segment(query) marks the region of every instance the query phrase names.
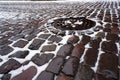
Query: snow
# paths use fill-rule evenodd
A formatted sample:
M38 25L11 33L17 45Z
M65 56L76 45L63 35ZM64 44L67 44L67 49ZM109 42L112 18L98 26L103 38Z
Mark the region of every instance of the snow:
M14 53L19 50L28 50L30 52L28 56L24 59L13 58L15 59L21 63L22 63L27 60L29 60L36 54L34 53L38 53L42 54L44 53L40 53L40 51L42 48L42 46L46 45L48 41L47 39L44 44L39 48L41 49L36 50L32 50L28 49L28 47L32 42L33 40L28 43L30 44L28 44L23 48L13 47L12 45L16 42L15 40L12 44L8 45L14 48L14 51L5 56L0 56L4 61L0 63L0 65L1 65L9 59L8 56ZM29 13L25 12L21 12L19 15L19 12L12 12L0 11L0 20L5 19L10 19L12 22L12 18L15 22L18 19L26 19L30 17L31 15L34 16L35 17L34 15L37 15L35 14L34 14L27 12ZM31 66L35 66L36 67L38 72L36 76L32 79L35 80L38 75L44 70L45 70L48 65L48 63L44 65L39 67L35 64L32 62L31 61L28 65L20 67L19 69L13 70L10 72L12 75L12 77L22 72L22 70L25 70ZM58 7L54 7L54 5L49 6L51 7L46 6L40 7L38 5L39 9L43 9L41 8L45 9L46 8L51 10L51 12L46 11L42 11L41 15L40 16L39 13L36 17L42 19L51 18L50 16L54 16L53 14L51 15L51 13L53 13L55 12L50 9L52 6L52 9L60 9L62 5L58 5ZM119 1L117 0L65 0L66 2L73 1L79 1L83 2L92 1L90 2L97 1ZM71 35L68 35L68 31L66 31L66 36L64 36L62 41L59 43L63 44L67 44L66 43L69 37L71 37ZM99 63L98 64L100 57L100 56L103 52L99 49L99 53L97 61L95 67L92 67L92 68L96 73L96 69ZM84 58L86 50L89 48L89 45L86 45L85 48L86 48L84 53L81 58L81 61L80 62L84 61ZM61 45L56 47L58 48L54 51L50 53L54 53L56 56L57 52L62 45ZM58 19L60 17L56 17L51 19L47 22L49 23L52 23L54 19ZM69 7L63 6L65 7L64 10L68 10L66 9L71 8L72 10L72 8L68 6ZM17 5L20 7L24 9L27 6L23 6ZM25 3L36 3L39 1L35 2L28 1L28 2ZM74 24L81 24L83 23L78 21ZM42 32L40 32L37 36L36 38L38 38L39 35L44 33ZM95 33L89 36L94 37L96 33ZM88 30L85 30L81 31L81 33L84 32L84 33ZM60 2L64 2L62 1L57 1L59 2L54 1L52 1L58 3ZM92 20L97 22L97 20L96 19L92 19ZM59 16L62 16L64 18L67 16L61 15ZM106 41L106 39L102 39L102 41ZM20 0L20 3L24 3L26 1L21 2ZM72 23L69 21L65 22L68 23ZM42 2L40 3L47 3L44 1ZM93 28L90 28L92 29L89 29L91 32ZM101 24L97 23L96 26ZM72 12L77 12L78 11L74 11ZM42 15L43 14L45 14L46 12L46 15ZM104 21L103 24L106 24ZM11 2L9 3L13 3L15 2ZM120 5L118 8L120 9ZM81 40L81 36L79 36L80 38ZM94 14L95 9L93 12ZM75 13L78 15L80 14ZM54 44L58 45L55 43L54 43ZM116 12L117 14L117 9ZM117 45L119 46L118 43ZM48 53L47 51L46 54ZM1 74L0 77L2 76ZM10 6L9 4L8 6ZM27 8L29 8L28 6ZM74 13L70 13L72 14ZM0 38L2 38L1 36ZM49 4L49 1L48 2ZM120 69L120 66L119 67Z
M91 2L102 1L100 2L105 1L119 1L117 0L64 0L67 1L76 1L87 2Z

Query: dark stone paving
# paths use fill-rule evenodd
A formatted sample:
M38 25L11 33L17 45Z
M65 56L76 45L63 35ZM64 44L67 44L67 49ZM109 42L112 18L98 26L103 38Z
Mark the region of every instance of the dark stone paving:
M110 42L105 41L103 42L102 43L101 47L104 52L113 53L117 54L118 53L117 44L116 46L115 42L110 41Z
M50 44L52 45L47 45L43 46L41 52L43 52L50 51L48 52L52 51L55 51L57 46L54 44Z
M29 53L29 51L25 50L27 51L18 51L9 56L10 57L23 58L24 59Z
M6 55L13 51L14 49L9 46L4 46L0 48L0 55L3 55L1 56Z
M27 69L23 71L23 72L16 76L11 79L12 80L32 80L32 78L36 75L37 71L36 67L32 66Z
M98 50L93 48L89 48L86 52L84 59L84 63L89 65L93 67L94 67L97 60L98 54Z
M99 65L98 66L97 73L103 76L103 78L109 78L112 79L110 78L115 79L117 80L119 78L118 75L119 77L118 72L119 74L118 69L118 57L114 54L107 53L103 53L100 57ZM109 60L108 61L108 59L109 59ZM111 64L111 62L112 62L112 63ZM98 80L99 80L99 79L98 78Z
M85 45L89 42L90 42L90 38L92 37L85 35L83 35L81 41L81 43Z
M39 38L46 39L52 34L41 34L39 37Z
M39 76L38 76L36 80L54 80L54 76L56 76L54 74L46 71L42 71L44 72L41 72Z
M79 64L78 72L77 73L74 80L92 80L94 77L94 71L89 67L91 66L85 65L81 63L82 64Z
M12 70L14 70L20 67L21 65L19 62L13 59L11 59L9 60L0 66L0 74L5 74Z
M14 47L18 47L21 48L25 47L25 45L29 42L24 40L20 40L13 44Z
M45 69L49 72L53 72L51 73L59 74L60 71L64 62L64 58L60 57L55 57L49 64L47 68Z
M62 40L62 38L55 35L53 35L47 40L58 43Z
M78 59L74 57L70 57L66 62L63 67L62 72L66 74L67 75L71 76L75 76L75 74L76 74L79 62L79 59Z
M41 45L45 42L45 40L39 39L34 39L30 46L29 45L29 49L34 50L35 50L39 49Z
M33 56L31 60L36 64L36 65L41 66L49 62L49 60L53 58L54 56L54 54L50 53L46 54L42 54L41 55L39 54L35 54L37 55Z
M73 80L73 77L63 74L65 73L60 73L56 79L57 80Z
M74 48L73 48L71 56L74 57L75 57L79 59L80 59L80 58L83 54L85 48L83 44L77 44L77 46L76 44Z
M74 44L78 42L79 41L79 37L75 35L74 35L68 39L67 43L71 43Z
M74 47L72 44L65 44L58 50L57 55L58 56L60 56L65 57L71 54L72 50Z
M10 80L11 76L11 74L6 74L0 79L5 80Z
M53 2L49 3L29 3L31 2L25 3L0 3L0 61L0 80L94 80L119 80L120 72L119 68L120 68L120 38L120 2L102 2L85 2L84 3L78 2L71 3L67 2L59 3ZM18 70L20 74L15 74ZM84 16L82 17L73 17L75 16ZM67 16L61 18L59 16Z

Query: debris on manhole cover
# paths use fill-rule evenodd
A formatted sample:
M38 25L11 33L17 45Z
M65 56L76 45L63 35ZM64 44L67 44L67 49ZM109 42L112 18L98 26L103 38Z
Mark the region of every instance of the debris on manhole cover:
M49 20L48 25L48 27L52 28L52 27L57 29L64 30L86 30L91 28L95 26L96 24L96 22L86 18L87 17L67 17L63 18L60 18L51 20L51 23Z

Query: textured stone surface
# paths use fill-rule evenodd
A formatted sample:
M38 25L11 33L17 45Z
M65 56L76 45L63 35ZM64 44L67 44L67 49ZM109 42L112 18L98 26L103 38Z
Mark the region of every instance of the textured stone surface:
M40 73L36 79L37 80L54 80L54 76L56 76L54 74L46 71L44 71Z
M48 45L44 45L42 48L41 52L50 51L48 52L52 51L55 51L57 46L55 44L52 44Z
M28 35L32 33L33 31L33 29L26 29L22 31L21 34L26 35Z
M33 56L31 60L32 60L36 65L41 66L47 63L48 62L50 62L48 61L54 57L54 54L50 53L46 54L42 53L44 54L39 55L41 54L35 54L37 55Z
M114 42L119 41L119 36L116 34L108 33L106 37L107 40L114 41Z
M24 38L29 41L30 41L37 36L34 34L31 35L29 35Z
M85 45L89 42L90 42L90 38L92 37L85 35L83 35L81 41L81 43Z
M72 50L74 47L72 44L67 44L63 45L59 50L58 49L57 56L61 56L65 57L71 54Z
M104 38L105 36L105 32L100 32L95 35L97 38Z
M57 80L73 80L73 77L65 75L64 73L60 73L56 79Z
M79 63L79 59L78 59L74 57L70 57L66 62L63 67L62 72L66 74L66 75L75 76L76 73L78 68Z
M0 62L2 62L3 61L0 57Z
M76 44L74 48L73 48L71 56L75 57L79 59L80 59L80 58L83 54L85 48L83 44L77 44L77 46Z
M30 52L26 50L24 51L18 51L8 57L12 57L21 58L25 58L29 53Z
M64 58L60 57L55 57L49 64L47 68L46 69L47 71L57 74L59 73L61 69L64 62Z
M11 74L4 74L2 78L0 79L5 80L10 80L11 76Z
M111 42L104 41L103 43L102 41L101 47L104 52L113 53L117 54L118 52L117 46L114 42L110 41Z
M0 66L0 74L4 74L10 72L8 71L14 70L20 67L21 65L19 62L13 59L11 59L9 60Z
M14 49L9 46L4 46L0 48L0 55L3 55L1 56L6 55L13 51L13 50Z
M15 41L19 39L24 38L24 35L23 34L19 34L10 38L11 40Z
M111 33L115 34L119 34L120 33L120 29L118 27L114 26L113 26L111 30Z
M104 28L103 31L106 32L111 32L111 28Z
M90 47L97 49L100 47L100 42L102 41L101 38L96 38L91 40L89 46L90 44Z
M6 79L10 80L18 74L15 73L21 72L21 73L29 68L30 66L34 66L36 67L38 71L36 75L31 79L29 80L36 80L36 79L41 72L45 70L45 76L41 75L39 76L41 76L40 80L46 80L50 79L54 80L58 79L59 80L76 80L74 79L81 80L119 80L118 78L120 74L118 76L118 66L119 60L114 58L119 58L118 52L119 53L120 52L119 47L120 49L120 42L119 40L120 32L119 28L120 24L119 25L120 19L120 1L116 0L116 2L112 1L103 1L97 0L97 2L76 2L72 3L68 2L57 2L37 3L39 2L31 3L18 3L8 3L4 2L0 3L0 50L0 54L4 54L5 55L0 56L0 60L1 58L2 62L0 62L0 66L9 61L9 59L13 59L20 63L22 66L14 70L10 70L7 72L0 74L0 79L2 80ZM54 51L50 52L55 55L55 57L60 57L64 59L63 64L60 69L59 67L53 65L51 71L55 71L55 68L57 73L57 68L61 70L57 74L49 71L46 71L46 68L53 59L49 57L49 61L48 59L48 55L50 51L40 52L41 51L43 46L54 44L57 46L55 51ZM77 72L81 73L77 76L75 73L75 76L70 76L63 73L62 70L64 67L65 63L67 63L69 58L71 58L72 57L80 59L79 64L82 64L83 67ZM101 52L105 53L104 58L101 58L101 53L97 58L97 65L96 63L94 68L90 66L90 64L93 65L96 59L96 55L94 51L89 55L86 52L90 53L89 49L88 51L86 50L90 48L94 48L95 50L99 50L99 54ZM29 42L26 46L22 48L14 47L12 45L20 40L24 40ZM23 50L28 50L30 51L28 55L27 56L23 56L23 58L9 57L9 56L13 55L17 56L20 54L14 54L19 51L25 51ZM58 27L67 27L67 29L77 29L82 28L80 29L85 29L87 30L57 30ZM78 45L80 43L84 45L81 51L75 47L78 42ZM96 24L93 28L91 23L92 22L86 21L86 18L92 20L96 22ZM69 43L68 45L67 38L71 39L71 36L72 38L71 42L76 42L74 43ZM39 40L43 40L46 41L40 44L39 45ZM52 25L54 25L54 19L56 24L57 25L55 29ZM72 37L74 35L78 37L79 37L79 42L76 37L76 39ZM39 39L38 42L32 43L35 39ZM48 72L49 73L55 76L46 76ZM32 48L30 50L29 45L33 44ZM36 57L34 58L35 62L34 63L32 59L35 55ZM82 20L83 21L79 20L77 21L81 16ZM85 52L82 53L82 51L85 47ZM94 69L95 73L94 76L92 73ZM65 20L65 17L69 19L70 20ZM9 51L12 47L14 50ZM39 62L42 66L37 65ZM87 55L87 59L83 58ZM11 74L11 79L10 79L9 74ZM77 49L73 51L71 51L75 48ZM46 55L41 55L43 54L47 54L47 58ZM11 46L7 48L4 48L8 46ZM92 27L92 28L88 29L89 27ZM50 35L46 36L44 36L48 34ZM25 77L28 73L24 75ZM78 19L73 19L73 18L77 18ZM96 69L97 69L97 73L96 74ZM72 25L70 24L68 23L72 23ZM39 55L35 54L39 53ZM90 62L88 66L88 62ZM51 37L51 40L47 40L50 39ZM67 46L63 46L66 45L67 43ZM107 56L112 55L109 57ZM32 72L29 73L32 74ZM82 23L84 22L85 24ZM86 36L88 37L83 37ZM86 61L87 65L85 62ZM93 69L92 71L91 68Z
M55 35L53 35L47 40L58 43L59 42L63 39L62 38Z
M39 38L46 39L52 34L41 34L39 37Z
M25 45L29 42L24 40L20 40L13 44L14 47L18 47L21 48L25 47Z
M37 71L36 67L32 66L30 67L29 68L25 70L21 73L13 77L11 80L32 80L32 78L36 75Z
M74 44L78 42L79 41L79 37L75 35L74 35L68 39L67 42L68 43L70 43Z
M38 39L34 39L32 43L30 44L29 49L34 50L40 49L39 48L45 41L46 40Z
M95 79L98 80L117 80L119 79L107 78L104 76L100 74L96 74Z
M84 58L84 63L89 65L93 67L94 67L97 60L98 54L98 50L93 48L89 48L86 52Z
M4 46L8 45L12 43L13 42L7 39L0 39L0 46Z
M119 74L118 69L118 57L114 54L107 53L103 53L100 57L99 64L97 69L97 73L105 77L106 78L112 78L118 80L119 77L117 76L119 75L118 72ZM108 59L109 59L109 60L108 61ZM99 80L99 79L98 78L98 80Z
M58 34L58 35L63 36L65 36L66 32L64 31L60 31Z
M94 76L94 71L89 67L91 66L85 65L81 63L79 66L77 73L74 79L75 80L92 80Z

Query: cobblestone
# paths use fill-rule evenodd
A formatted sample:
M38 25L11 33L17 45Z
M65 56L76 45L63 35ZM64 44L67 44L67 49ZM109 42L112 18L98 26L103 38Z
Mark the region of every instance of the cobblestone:
M16 2L18 3L10 2L12 3L1 2L0 5L0 80L11 80L9 79L16 80L93 80L91 79L100 80L118 80L119 74L118 64L120 41L119 42L120 32L120 1L98 1L94 2L47 2L43 3L39 2L26 2L22 3ZM14 74L18 72L22 73Z

